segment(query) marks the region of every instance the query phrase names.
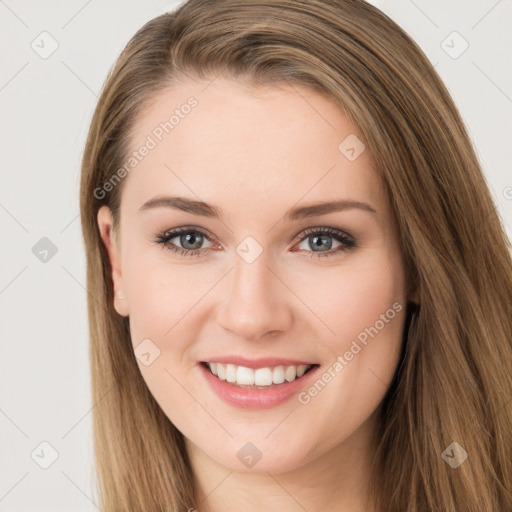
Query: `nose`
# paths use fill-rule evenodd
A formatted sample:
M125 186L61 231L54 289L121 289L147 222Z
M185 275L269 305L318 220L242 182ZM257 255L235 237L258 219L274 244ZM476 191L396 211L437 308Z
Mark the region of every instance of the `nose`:
M217 320L220 325L240 338L250 341L256 341L278 333L287 331L291 326L293 319L291 300L294 296L276 275L276 271L268 265L268 260L262 255L255 261L249 263L236 256L233 270L226 276L228 281L226 295L218 313Z

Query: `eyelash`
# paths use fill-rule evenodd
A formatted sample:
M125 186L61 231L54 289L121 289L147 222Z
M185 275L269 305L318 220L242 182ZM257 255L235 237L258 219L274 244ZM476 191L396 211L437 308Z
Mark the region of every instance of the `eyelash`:
M356 246L354 238L339 230L327 227L320 227L318 228L309 228L301 233L302 238L298 239L296 243L300 243L306 239L310 234L328 235L343 244L336 249L323 252L305 251L314 254L308 257L314 258L312 259L331 256L351 249ZM182 227L163 232L157 235L155 242L170 251L177 254L185 256L200 256L204 249L200 249L190 250L179 247L174 244L170 243L170 240L183 233L200 233L209 239L212 238L207 232L201 229L193 227Z

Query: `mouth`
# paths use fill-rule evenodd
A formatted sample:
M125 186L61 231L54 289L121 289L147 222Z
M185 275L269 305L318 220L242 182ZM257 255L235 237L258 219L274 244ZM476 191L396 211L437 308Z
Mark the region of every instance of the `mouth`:
M283 365L253 368L227 363L202 361L200 364L211 374L219 380L224 381L240 388L259 389L259 390L272 389L301 379L311 371L320 366L319 364Z

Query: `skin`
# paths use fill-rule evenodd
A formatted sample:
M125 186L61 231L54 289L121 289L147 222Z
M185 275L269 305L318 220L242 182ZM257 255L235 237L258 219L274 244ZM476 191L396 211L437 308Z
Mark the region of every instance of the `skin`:
M199 511L255 510L361 511L367 494L368 474L376 439L377 413L397 367L407 299L405 275L389 201L369 149L350 162L337 148L350 133L365 138L334 103L308 88L284 84L252 88L221 76L212 83L189 81L160 93L136 121L132 137L133 149L140 147L154 128L193 95L199 104L126 176L122 195L120 233L113 233L110 209L101 207L97 221L111 260L116 312L129 318L134 349L148 337L161 353L148 367L136 360L146 384L168 417L184 435L196 482ZM347 351L358 334L374 324L395 302L404 306L324 388L305 405L293 398L276 407L256 411L239 409L223 402L204 382L196 363L214 356L234 354L252 358L272 356L319 362L322 373ZM214 235L196 243L204 251L199 257L174 254L154 242L159 233L182 226L200 227ZM160 195L175 195L203 201L224 210L222 221L164 207L138 211L147 200ZM288 208L341 198L369 203L377 214L355 208L297 221L283 220ZM333 253L341 244L331 237L317 251L303 231L311 227L338 229L356 238L356 247ZM250 264L236 253L236 248L246 236L253 236L264 252ZM236 455L249 440L263 455L251 469L244 466ZM317 253L330 251L330 257L314 257ZM183 248L179 235L171 241Z

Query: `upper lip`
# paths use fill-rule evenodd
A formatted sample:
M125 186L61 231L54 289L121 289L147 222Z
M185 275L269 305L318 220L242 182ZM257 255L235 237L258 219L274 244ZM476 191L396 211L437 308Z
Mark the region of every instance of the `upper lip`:
M318 363L289 359L270 357L254 359L249 359L239 356L234 356L223 356L206 359L201 362L210 362L236 365L254 369L260 368L282 366L291 366L310 365L312 366Z

